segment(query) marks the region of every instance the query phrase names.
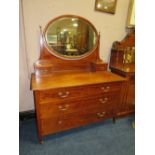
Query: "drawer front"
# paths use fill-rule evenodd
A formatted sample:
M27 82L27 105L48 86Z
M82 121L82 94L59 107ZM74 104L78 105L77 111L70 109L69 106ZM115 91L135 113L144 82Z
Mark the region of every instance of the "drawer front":
M105 119L113 116L113 114L100 109L94 108L94 109L87 113L82 113L74 114L71 118L69 115L65 117L61 117L54 119L55 118L42 119L41 122L41 129L42 135L46 135L52 133L54 133L60 131L66 130L72 128L78 127L82 125L84 125L95 122L101 121Z
M72 87L64 88L53 89L53 90L40 91L40 103L43 104L49 102L55 103L58 102L62 102L71 101L72 99L92 96L106 93L110 92L119 91L121 87L121 83L107 83L103 84L100 84L85 86Z
M68 114L77 113L75 112L85 111L83 112L90 110L94 108L98 108L106 110L111 110L116 109L118 97L118 93L107 93L96 97L82 98L81 98L77 101L78 100L68 102L60 103L51 103L41 104L40 107L40 117L42 118L46 118L62 116Z

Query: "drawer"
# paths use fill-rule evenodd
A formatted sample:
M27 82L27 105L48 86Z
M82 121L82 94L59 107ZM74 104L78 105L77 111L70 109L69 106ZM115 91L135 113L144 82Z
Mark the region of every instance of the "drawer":
M40 91L40 103L43 104L49 102L55 103L58 102L63 102L70 101L76 98L79 98L92 96L106 93L110 92L119 91L121 87L121 83L117 83L113 82L115 83L110 83L100 84L84 86L73 87L63 88L51 89L53 90Z
M82 106L81 106L84 111L88 109L98 108L103 109L109 110L110 109L116 109L114 108L118 105L117 104L119 97L119 93L117 92L114 92L110 93L105 93L105 94L94 97L92 97L88 99L84 100L80 103L82 103Z
M79 98L79 100L69 101L71 102L57 103L51 103L41 104L39 110L40 108L40 117L43 118L55 117L62 116L68 114L76 113L77 112L90 110L94 108L99 108L107 110L116 109L118 97L118 93L108 93L94 97L88 97L90 98L85 97L83 98Z
M66 102L64 103L51 103L41 104L40 107L40 118L46 118L55 117L53 118L68 114L73 113L79 111L79 109L82 109L80 108L81 106L82 105L77 102L72 103L70 102Z
M57 118L53 119L55 118L52 118L48 119L44 119L40 120L40 123L41 135L46 135L51 133L55 133L55 132L59 131L59 119Z
M42 119L41 122L41 129L42 135L46 135L51 133L55 133L56 132L65 130L77 127L91 123L101 121L107 118L109 118L113 116L115 114L99 109L94 109L93 111L86 113L77 113L72 116L72 117L68 115L69 116L63 117L55 118Z

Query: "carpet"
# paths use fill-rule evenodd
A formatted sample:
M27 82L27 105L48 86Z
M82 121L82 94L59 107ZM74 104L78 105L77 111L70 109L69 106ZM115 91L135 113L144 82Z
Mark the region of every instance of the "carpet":
M67 131L61 132L47 136L43 137L44 143L42 144L38 143L37 135L37 131L35 121L35 119L24 120L20 126L19 135L19 154L22 155L135 155L135 129L131 126L133 119L134 121L134 116L130 116L125 118L117 119L115 125L111 119L106 120L102 122L96 123L78 128L72 129Z

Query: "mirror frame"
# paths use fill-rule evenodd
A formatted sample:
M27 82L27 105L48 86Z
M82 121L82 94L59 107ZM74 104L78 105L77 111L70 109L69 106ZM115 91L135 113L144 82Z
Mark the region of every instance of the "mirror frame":
M88 56L93 53L96 48L97 48L99 40L99 34L98 34L96 29L94 25L88 20L80 16L74 15L62 15L60 16L59 16L49 21L47 25L45 27L43 33L43 38L44 44L48 51L49 52L55 56L62 59L69 60L77 60L82 59ZM77 56L71 56L63 55L59 53L48 45L46 38L46 32L50 24L61 18L68 18L66 17L73 18L77 18L81 19L90 25L94 31L96 35L96 42L93 48L84 54Z

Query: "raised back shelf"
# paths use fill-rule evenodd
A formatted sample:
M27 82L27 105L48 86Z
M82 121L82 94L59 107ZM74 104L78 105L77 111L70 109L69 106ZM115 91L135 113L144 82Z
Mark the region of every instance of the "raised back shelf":
M73 15L64 15L66 16L61 16L54 19L49 22L46 26L43 32L40 26L40 57L38 61L34 64L35 72L36 76L42 76L48 75L46 76L59 72L63 72L67 71L74 72L80 72L86 71L90 72L99 71L103 71L107 70L107 63L104 62L100 59L99 54L100 38L100 34L98 34L96 29L93 25L92 23L91 23L86 19L82 17ZM57 52L52 48L49 47L46 36L47 31L49 26L61 18L68 18L67 20L71 18L71 19L74 18L79 20L79 24L80 22L80 20L85 23L89 25L86 26L90 29L91 28L90 32L93 31L96 41L93 47L89 50L83 55L77 55L79 56L73 55L75 56L69 55L63 55ZM73 49L69 49L69 50L74 52L74 50ZM90 40L88 37L87 40ZM62 52L64 53L64 49Z

